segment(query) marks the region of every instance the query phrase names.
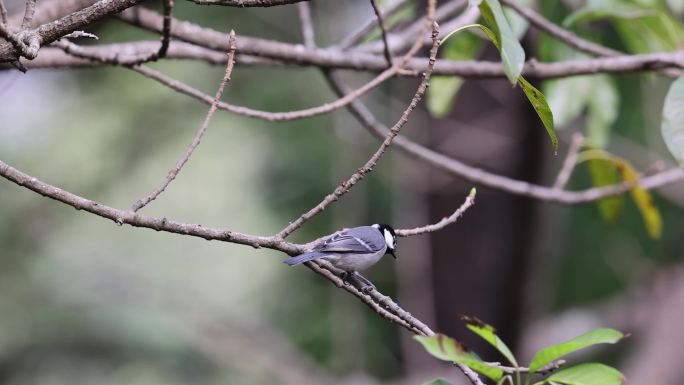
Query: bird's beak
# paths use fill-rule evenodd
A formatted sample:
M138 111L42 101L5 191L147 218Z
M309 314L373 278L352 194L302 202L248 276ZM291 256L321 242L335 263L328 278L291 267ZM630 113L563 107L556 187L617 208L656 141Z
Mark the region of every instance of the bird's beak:
M397 257L394 250L389 250L388 253L395 259L397 259Z

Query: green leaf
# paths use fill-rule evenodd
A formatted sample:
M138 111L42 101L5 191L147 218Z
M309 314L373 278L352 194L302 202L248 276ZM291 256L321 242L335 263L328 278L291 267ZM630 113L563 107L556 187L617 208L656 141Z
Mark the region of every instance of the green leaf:
M638 173L629 162L621 158L615 157L616 166L624 181L633 184L630 193L642 216L646 228L649 235L652 239L659 239L662 233L662 219L659 211L653 202L652 195L638 183Z
M526 96L532 105L547 131L548 134L551 140L552 147L555 153L558 147L558 140L555 131L552 112L543 93L534 87L521 76L521 77L517 80Z
M513 354L504 342L496 335L496 331L492 326L485 323L475 317L461 316L461 318L467 325L467 327L497 349L513 366L518 367L518 364Z
M454 385L449 381L447 380L442 378L439 378L423 384L424 385Z
M662 135L667 147L680 165L684 165L684 77L680 77L673 82L665 98L661 128Z
M517 82L523 67L525 59L525 52L517 39L506 18L498 0L483 0L479 6L481 14L485 21L494 32L496 39L495 43L500 49L504 70L510 82L514 84Z
M518 76L518 83L520 86L540 118L548 133L551 140L554 153L557 151L558 141L555 131L552 112L543 93L534 87L521 76ZM452 34L465 28L476 27L480 28L489 38L492 42L503 54L501 45L496 34L492 30L481 24L473 24L471 25L464 26L448 34L442 41L444 41L449 38Z
M592 181L592 185L596 187L614 185L620 181L620 177L617 171L617 167L611 159L589 159L588 164L589 171ZM619 217L624 207L624 196L611 196L602 199L597 202L600 214L604 221L611 223L615 223Z
M565 342L548 346L540 350L535 356L530 364L529 370L531 374L544 366L565 355L570 353L593 345L607 343L615 343L624 337L622 333L616 330L608 328L598 328Z
M503 375L503 371L498 368L492 367L486 364L474 353L470 351L457 341L449 337L442 334L436 334L430 337L420 336L413 337L421 343L430 354L441 360L457 363L465 365L497 382Z
M598 363L586 363L556 372L544 380L534 385L549 384L580 385L620 385L624 383L625 379L623 375L614 368Z

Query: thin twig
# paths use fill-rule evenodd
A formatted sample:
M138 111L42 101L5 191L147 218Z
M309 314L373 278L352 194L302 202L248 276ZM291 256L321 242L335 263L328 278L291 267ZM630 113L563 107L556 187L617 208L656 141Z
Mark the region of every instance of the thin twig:
M204 5L216 5L236 7L267 7L291 4L297 3L303 1L309 1L307 0L192 0L195 4Z
M203 123L199 130L197 131L193 140L175 166L169 172L163 182L146 196L134 203L131 209L134 213L139 210L156 198L162 193L175 178L189 159L196 147L200 144L201 140L209 125L213 116L217 109L218 100L222 97L225 87L229 83L234 64L234 58L236 49L235 40L235 33L232 29L229 34L229 48L227 62L223 78L213 100L210 108L207 113Z
M581 133L578 132L573 134L571 140L566 157L554 183L552 188L561 190L565 188L574 169L576 164L578 151L580 150L584 139Z
M516 372L525 373L529 373L530 371L528 367L513 367L505 366L498 362L485 362L486 365L496 368L501 369L504 373L509 374L515 374ZM566 364L566 360L560 359L552 362L535 371L534 374L539 375L545 375L549 373L559 369Z
M392 66L392 58L391 53L389 49L389 45L387 35L388 35L382 15L376 0L370 0L373 9L375 14L378 21L378 26L381 32L381 36L383 43L383 52L388 66Z
M258 110L243 106L238 106L224 102L219 103L218 108L230 112L240 115L261 119L272 122L282 121L286 121L309 118L329 113L343 107L372 90L390 78L396 75L399 71L398 67L393 67L388 69L367 83L336 100L318 106L297 110L282 112L274 112ZM146 67L141 66L139 67L131 67L131 69L174 90L208 104L212 101L210 96L198 90L175 79L169 77L156 70Z
M21 26L21 30L26 29L30 27L32 21L35 14L35 10L36 0L26 0L25 11Z
M298 13L300 21L301 26L302 36L303 42L306 47L312 48L316 47L313 24L310 5L308 2L301 2L297 4L298 8Z
M401 129L407 122L409 117L418 104L426 90L435 63L438 46L437 36L439 32L439 28L434 21L432 27L433 46L430 51L430 56L427 68L422 80L409 105L404 111L399 119L386 135L382 144L363 166L358 169L350 178L343 182L331 193L326 196L321 202L292 222L277 234L276 236L280 238L285 238L294 231L311 218L325 209L328 205L337 200L343 195L347 193L350 189L368 173L372 170ZM420 48L424 31L421 31L417 40L413 47L402 59L398 66L400 66L408 60ZM434 0L430 1L432 12L428 11L428 20L433 21L434 5Z
M363 39L366 35L372 31L379 21L377 17L371 18L355 31L351 33L340 42L339 47L344 50L349 49ZM409 0L398 0L390 5L386 10L380 11L383 16L388 19L407 4Z
M0 0L0 21L4 26L8 26L8 15L6 7L4 3L4 0Z
M419 144L399 134L394 141L394 146L411 156L451 175L462 178L467 181L516 195L524 196L542 201L571 205L592 202L610 196L622 194L630 190L633 186L628 183L624 183L603 187L595 187L579 191L559 190L496 174L487 171L464 163L444 155ZM370 133L380 139L386 135L388 128L377 120L369 109L359 99L349 104L348 109ZM646 189L658 188L684 180L684 169L672 168L665 171L639 179L639 185ZM325 76L339 95L344 95L346 87L333 73Z
M475 204L476 190L473 188L461 206L448 217L446 217L436 223L420 227L409 229L396 229L396 235L403 237L407 237L427 233L438 231L455 222L462 216L469 207Z
M77 57L118 65L122 65L179 92L211 105L213 101L212 97L184 83L165 75L158 71L148 67L137 65L143 59L134 55L128 58L120 56L115 52L89 47L82 47L63 41L59 41L52 44L68 53ZM272 112L257 110L242 106L237 106L224 102L219 102L218 108L237 114L269 121L285 121L308 118L328 113L341 108L378 86L388 79L396 75L401 69L400 63L384 71L369 82L337 100L319 106L298 110L283 112Z
M549 20L531 8L523 6L514 0L500 0L503 4L509 7L526 19L534 26L554 37L560 40L569 46L583 52L598 56L616 56L624 54L614 49L605 47L580 37L568 30L560 27Z
M502 3L509 7L526 19L534 26L572 47L582 52L601 57L611 57L624 55L624 53L601 45L585 39L555 24L533 9L520 4L514 0L502 0ZM660 69L657 71L669 77L678 77L682 71L675 69Z
M174 0L164 0L163 5L163 22L161 44L159 51L155 54L154 60L165 57L167 52L170 41L170 35L172 19L172 13L174 4Z

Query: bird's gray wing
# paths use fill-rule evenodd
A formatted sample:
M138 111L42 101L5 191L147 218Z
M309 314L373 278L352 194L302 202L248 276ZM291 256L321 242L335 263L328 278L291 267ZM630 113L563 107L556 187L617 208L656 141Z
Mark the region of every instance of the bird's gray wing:
M350 253L348 252L374 253L382 249L384 245L384 240L380 234L374 227L367 226L343 230L335 234L317 249L318 251L329 252Z

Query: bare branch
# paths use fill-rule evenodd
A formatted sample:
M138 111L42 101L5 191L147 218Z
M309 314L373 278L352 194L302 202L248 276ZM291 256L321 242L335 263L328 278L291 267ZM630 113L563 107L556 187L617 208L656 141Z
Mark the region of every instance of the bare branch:
M534 10L517 3L515 0L500 0L503 4L511 8L526 19L533 25L541 30L546 32L550 35L560 40L569 46L583 52L598 56L615 56L622 55L621 52L600 45L580 37L568 30L558 26Z
M312 20L310 4L307 2L301 2L297 4L298 6L298 12L301 25L302 36L304 44L307 47L312 48L316 47L314 35L313 22Z
M455 222L462 216L469 207L475 204L476 190L473 188L461 206L451 215L442 219L437 223L410 229L397 229L396 234L402 237L406 237L438 231Z
M63 36L76 30L80 30L100 19L106 16L120 12L125 9L141 3L146 0L102 0L84 9L72 13L52 22L42 25L36 29L23 31L27 35L23 40L37 42L38 47L49 44ZM22 53L11 43L2 43L0 46L0 62L4 62L16 60L17 56ZM35 53L37 56L37 49Z
M503 3L511 8L528 20L531 24L568 45L580 51L593 55L604 57L611 57L625 55L622 52L600 45L588 40L584 39L568 30L558 26L531 8L526 7L518 3L514 0L502 0ZM681 71L674 69L661 69L660 72L669 77L677 77L681 75Z
M392 56L389 47L387 36L388 35L383 18L376 0L370 0L373 9L375 14L378 21L378 25L380 30L383 43L383 52L388 66L392 66Z
M552 362L538 369L533 373L536 375L545 375L559 369L566 364L566 360L560 359ZM516 372L525 373L529 373L530 371L528 367L514 367L504 366L498 362L484 362L489 366L501 369L504 373L509 374L515 374Z
M590 188L585 190L579 191L558 190L551 187L542 186L496 174L487 171L461 162L418 144L403 136L397 136L394 141L394 146L411 156L447 173L465 180L498 190L543 201L572 205L591 202L610 196L622 194L630 190L633 186L628 183L623 183L611 186ZM376 138L383 138L388 129L383 124L376 120L371 111L360 101L356 100L348 105L348 109ZM684 169L678 168L673 168L653 175L640 178L639 185L646 189L652 189L679 182L684 180ZM340 95L344 95L346 87L333 73L326 77Z
M4 3L4 0L0 0L0 21L2 25L7 26L8 26L8 15L6 7Z
M32 21L35 13L36 0L26 0L24 17L23 18L21 26L21 29L25 29L30 27Z
M339 49L306 48L301 46L248 37L241 37L238 47L238 52L274 59L298 65L310 65L326 69L333 68L372 71L382 71L386 69L386 61L383 56L359 51L343 51ZM678 51L636 55L625 55L608 58L582 59L551 63L543 63L532 60L528 61L523 68L522 74L529 78L552 78L601 73L617 73L650 70L669 67L684 68L684 52ZM505 76L501 63L490 61L463 61L441 60L435 65L434 75L452 75L470 78L496 78ZM223 51L227 48L220 32L185 21L174 19L171 33L175 38L211 49ZM121 13L119 17L123 20L146 29L158 32L161 14L147 9L139 8ZM426 70L427 58L412 58L403 68L421 73Z
M358 29L351 33L340 42L339 47L344 50L348 49L355 45L375 27L379 21L377 17L371 18ZM390 5L386 10L380 12L385 18L389 18L402 8L409 0L398 0Z
M297 3L303 1L309 1L307 0L192 0L195 4L204 5L217 5L235 7L267 7L291 4Z
M113 221L118 224L128 224L135 227L143 227L161 231L197 237L209 240L218 240L251 246L257 248L264 247L282 251L291 255L302 253L303 246L286 242L269 237L256 236L223 229L215 229L194 224L183 223L163 218L158 218L142 215L131 211L121 210L79 196L46 183L36 178L22 172L0 161L0 175L18 185L31 190L39 194L71 206L79 210L83 210Z
M174 4L174 0L164 0L163 5L163 23L162 32L161 45L157 53L152 56L150 60L157 60L164 57L166 55L170 41L170 36L172 17L172 13Z
M136 212L158 197L168 186L175 178L189 159L195 149L199 144L210 123L213 116L217 109L218 102L222 96L225 88L229 82L234 65L234 60L236 47L235 42L235 32L231 30L229 36L229 47L227 62L223 78L213 100L202 125L195 135L193 140L175 166L171 169L163 182L145 197L135 202L131 209L132 211Z
M369 82L346 95L332 102L326 103L319 106L298 110L282 112L272 112L252 109L248 107L234 105L224 102L218 103L218 108L237 114L273 122L294 120L308 118L329 113L345 106L378 86L388 79L396 75L401 67L397 66L388 69ZM199 100L205 103L211 103L212 97L177 80L166 76L159 72L150 68L142 67L131 67L131 69L174 90Z
M436 59L436 55L438 47L438 39L439 27L433 22L433 30L432 35L433 41L428 66L428 70L424 73L423 78L409 105L404 111L399 119L386 135L382 144L363 166L358 169L350 178L340 184L333 192L328 195L317 205L292 222L277 234L276 237L285 238L308 220L325 209L328 205L337 200L343 195L347 193L350 189L368 173L372 170L402 128L407 122L411 114L417 106L426 90ZM409 52L404 56L399 64L392 67L395 68L402 65L419 49L422 44L423 31L422 30L416 43ZM432 22L433 18L434 6L430 6L428 12L428 20ZM432 0L428 3L434 5L434 0Z
M553 188L562 190L566 185L575 167L577 159L577 154L581 147L584 140L583 136L580 132L573 134L569 148L565 159L560 171L557 176L557 178L553 185Z

